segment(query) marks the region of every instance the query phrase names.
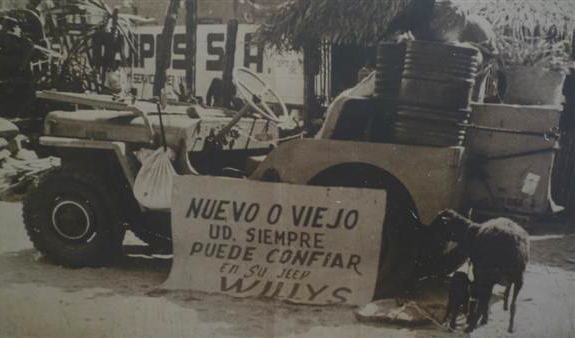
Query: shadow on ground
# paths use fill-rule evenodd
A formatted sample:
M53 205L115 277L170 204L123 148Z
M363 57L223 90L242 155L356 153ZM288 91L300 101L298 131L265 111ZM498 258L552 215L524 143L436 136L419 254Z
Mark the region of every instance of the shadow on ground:
M355 307L343 306L315 306L297 305L263 299L239 299L226 296L187 291L164 291L159 287L167 279L172 259L161 258L145 246L128 246L124 248L126 254L109 267L72 269L56 266L42 257L33 249L7 253L0 255L0 288L6 288L12 285L32 284L39 288L46 287L55 288L67 293L98 289L90 298L119 298L119 300L134 297L159 298L195 312L202 323L219 323L224 322L229 325L216 328L215 335L243 337L260 336L270 336L315 335L317 328L340 329L352 335L360 334L364 330L373 330L402 335L421 337L442 337L446 335L455 336L461 335L447 332L432 325L414 328L410 328L387 324L358 323L354 314ZM444 288L440 284L434 283L431 288ZM432 310L438 313L444 310L440 307ZM423 293L421 288L417 294Z
M532 236L530 244L530 262L534 264L539 264L548 266L559 267L565 270L571 271L575 271L575 234L566 234L564 235L552 235Z
M42 257L36 250L32 249L7 253L0 255L0 265L2 272L0 279L0 285L5 285L25 283L35 283L41 286L54 287L69 292L73 292L90 288L104 288L112 290L118 294L127 295L137 295L159 285L167 278L172 260L156 258L150 254L146 246L140 250L131 250L130 256L125 255L108 267L96 268L81 268L75 269L62 267L54 264Z

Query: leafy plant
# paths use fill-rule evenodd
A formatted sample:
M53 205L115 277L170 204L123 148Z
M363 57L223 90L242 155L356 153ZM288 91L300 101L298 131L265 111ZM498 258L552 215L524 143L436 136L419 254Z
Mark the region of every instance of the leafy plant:
M95 35L104 32L112 32L128 46L131 50L135 52L132 30L133 26L130 19L117 14L102 0L69 0L65 2L59 1L51 4L42 14L44 18L45 25L44 29L48 32L47 37L50 46L58 46L58 51L62 56L55 67L51 67L48 76L40 76L41 88L56 88L60 90L77 91L94 90L99 92L100 86L101 65L96 64L91 54Z
M569 46L575 27L575 1L570 0L452 0L458 7L468 13L484 17L492 24L496 35L496 42L502 62L507 65L536 65L553 68L565 63L568 59Z
M556 70L561 69L564 63L567 62L568 56L569 44L566 40L552 41L542 38L534 38L522 40L506 36L501 36L496 42L500 57L504 65L540 66Z

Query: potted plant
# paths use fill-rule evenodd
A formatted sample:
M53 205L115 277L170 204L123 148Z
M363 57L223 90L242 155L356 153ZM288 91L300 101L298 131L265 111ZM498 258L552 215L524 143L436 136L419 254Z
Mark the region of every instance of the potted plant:
M530 41L518 40L503 36L498 43L499 54L505 77L506 88L504 98L504 103L525 104L542 104L559 105L562 100L562 86L566 72L566 65L569 60L569 44L564 40L555 42L540 38L534 38Z
M499 63L505 79L505 93L503 99L504 103L534 105L556 105L562 102L561 88L570 59L571 42L575 25L575 0L555 0L537 1L515 0L457 0L458 5L469 13L483 17L493 25L498 53Z

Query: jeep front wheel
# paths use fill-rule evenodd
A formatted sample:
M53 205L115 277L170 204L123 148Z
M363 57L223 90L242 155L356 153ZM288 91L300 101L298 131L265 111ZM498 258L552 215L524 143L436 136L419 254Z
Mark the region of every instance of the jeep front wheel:
M105 189L106 184L98 177L88 173L79 173L74 171L58 168L42 176L40 180L27 194L24 200L23 209L24 223L29 237L36 249L49 259L58 264L72 267L91 266L102 266L119 254L125 230L119 220L117 206L114 195Z

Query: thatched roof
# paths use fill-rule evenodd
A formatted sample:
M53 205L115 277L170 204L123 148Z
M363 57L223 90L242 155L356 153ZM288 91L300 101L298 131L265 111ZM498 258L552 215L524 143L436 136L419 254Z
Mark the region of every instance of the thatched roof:
M371 45L379 39L386 29L390 21L413 0L290 0L269 15L266 21L260 28L258 32L259 40L281 49L287 49L300 50L306 42L322 40L337 44L344 44Z

